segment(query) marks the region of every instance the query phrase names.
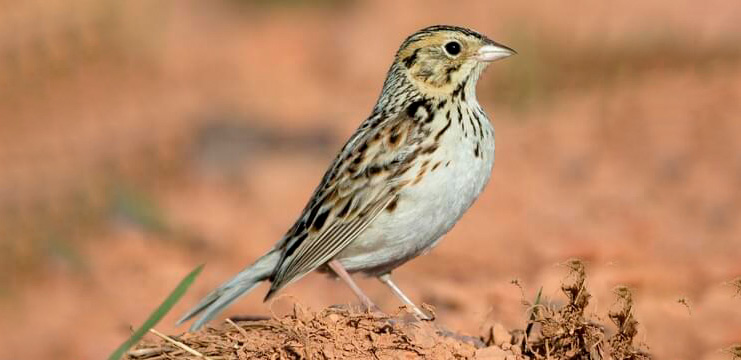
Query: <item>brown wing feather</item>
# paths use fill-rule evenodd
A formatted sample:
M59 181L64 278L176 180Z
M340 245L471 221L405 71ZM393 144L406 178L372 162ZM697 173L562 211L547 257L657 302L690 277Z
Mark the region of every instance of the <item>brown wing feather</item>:
M422 141L430 137L424 135L427 130L418 116L417 105L413 112L403 112L387 120L372 117L365 122L366 131L359 131L357 136L350 139L321 182L299 220L287 233L280 245L284 253L271 279L272 285L266 299L288 283L294 281L329 261L360 235L363 231L397 195L401 187L410 181L407 174L414 166L413 160L427 146ZM424 116L430 116L426 111L418 111Z

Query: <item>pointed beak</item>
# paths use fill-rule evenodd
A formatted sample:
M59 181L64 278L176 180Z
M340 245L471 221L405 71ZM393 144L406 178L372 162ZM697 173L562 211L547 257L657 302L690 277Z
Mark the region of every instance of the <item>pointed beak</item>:
M491 62L509 57L518 53L515 50L503 45L494 42L490 42L482 46L478 51L475 57L477 61L484 62Z

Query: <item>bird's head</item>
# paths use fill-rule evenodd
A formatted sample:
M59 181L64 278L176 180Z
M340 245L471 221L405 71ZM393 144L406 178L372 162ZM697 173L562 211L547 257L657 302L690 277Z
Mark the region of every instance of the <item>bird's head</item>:
M395 62L396 69L404 73L406 77L424 96L444 96L452 94L455 90L469 84L474 87L479 76L489 63L512 55L516 53L513 49L495 42L480 33L460 27L441 25L435 25L421 30L408 37L402 44L396 55Z

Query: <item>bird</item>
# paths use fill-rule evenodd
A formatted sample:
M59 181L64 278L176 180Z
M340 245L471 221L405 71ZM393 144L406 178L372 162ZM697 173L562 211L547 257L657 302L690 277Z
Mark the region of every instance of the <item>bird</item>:
M265 302L287 285L315 270L338 277L346 283L366 308L377 309L374 303L356 284L350 274L359 273L378 278L420 319L430 319L402 291L391 278L391 271L433 248L471 206L490 179L494 161L494 127L476 98L476 85L480 76L490 63L514 55L516 51L468 28L448 25L433 25L417 31L404 40L395 55L376 103L370 114L349 138L329 167L295 223L267 253L207 295L177 321L178 326L200 314L189 330L196 331L236 300L263 282L270 282Z

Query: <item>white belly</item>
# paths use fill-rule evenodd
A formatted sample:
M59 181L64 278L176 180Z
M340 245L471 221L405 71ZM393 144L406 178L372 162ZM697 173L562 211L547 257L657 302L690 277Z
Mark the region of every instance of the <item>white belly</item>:
M479 140L480 152L478 157L473 154L477 141L470 133L466 139L456 131L441 139L441 145L432 162L441 161L440 165L433 171L428 172L418 184L408 187L401 192L397 207L393 212L383 211L366 230L361 236L335 257L350 271L363 271L370 274L378 275L389 271L410 259L432 248L454 225L471 205L481 192L490 178L494 157L493 129L487 120L484 126L489 135L487 139Z

